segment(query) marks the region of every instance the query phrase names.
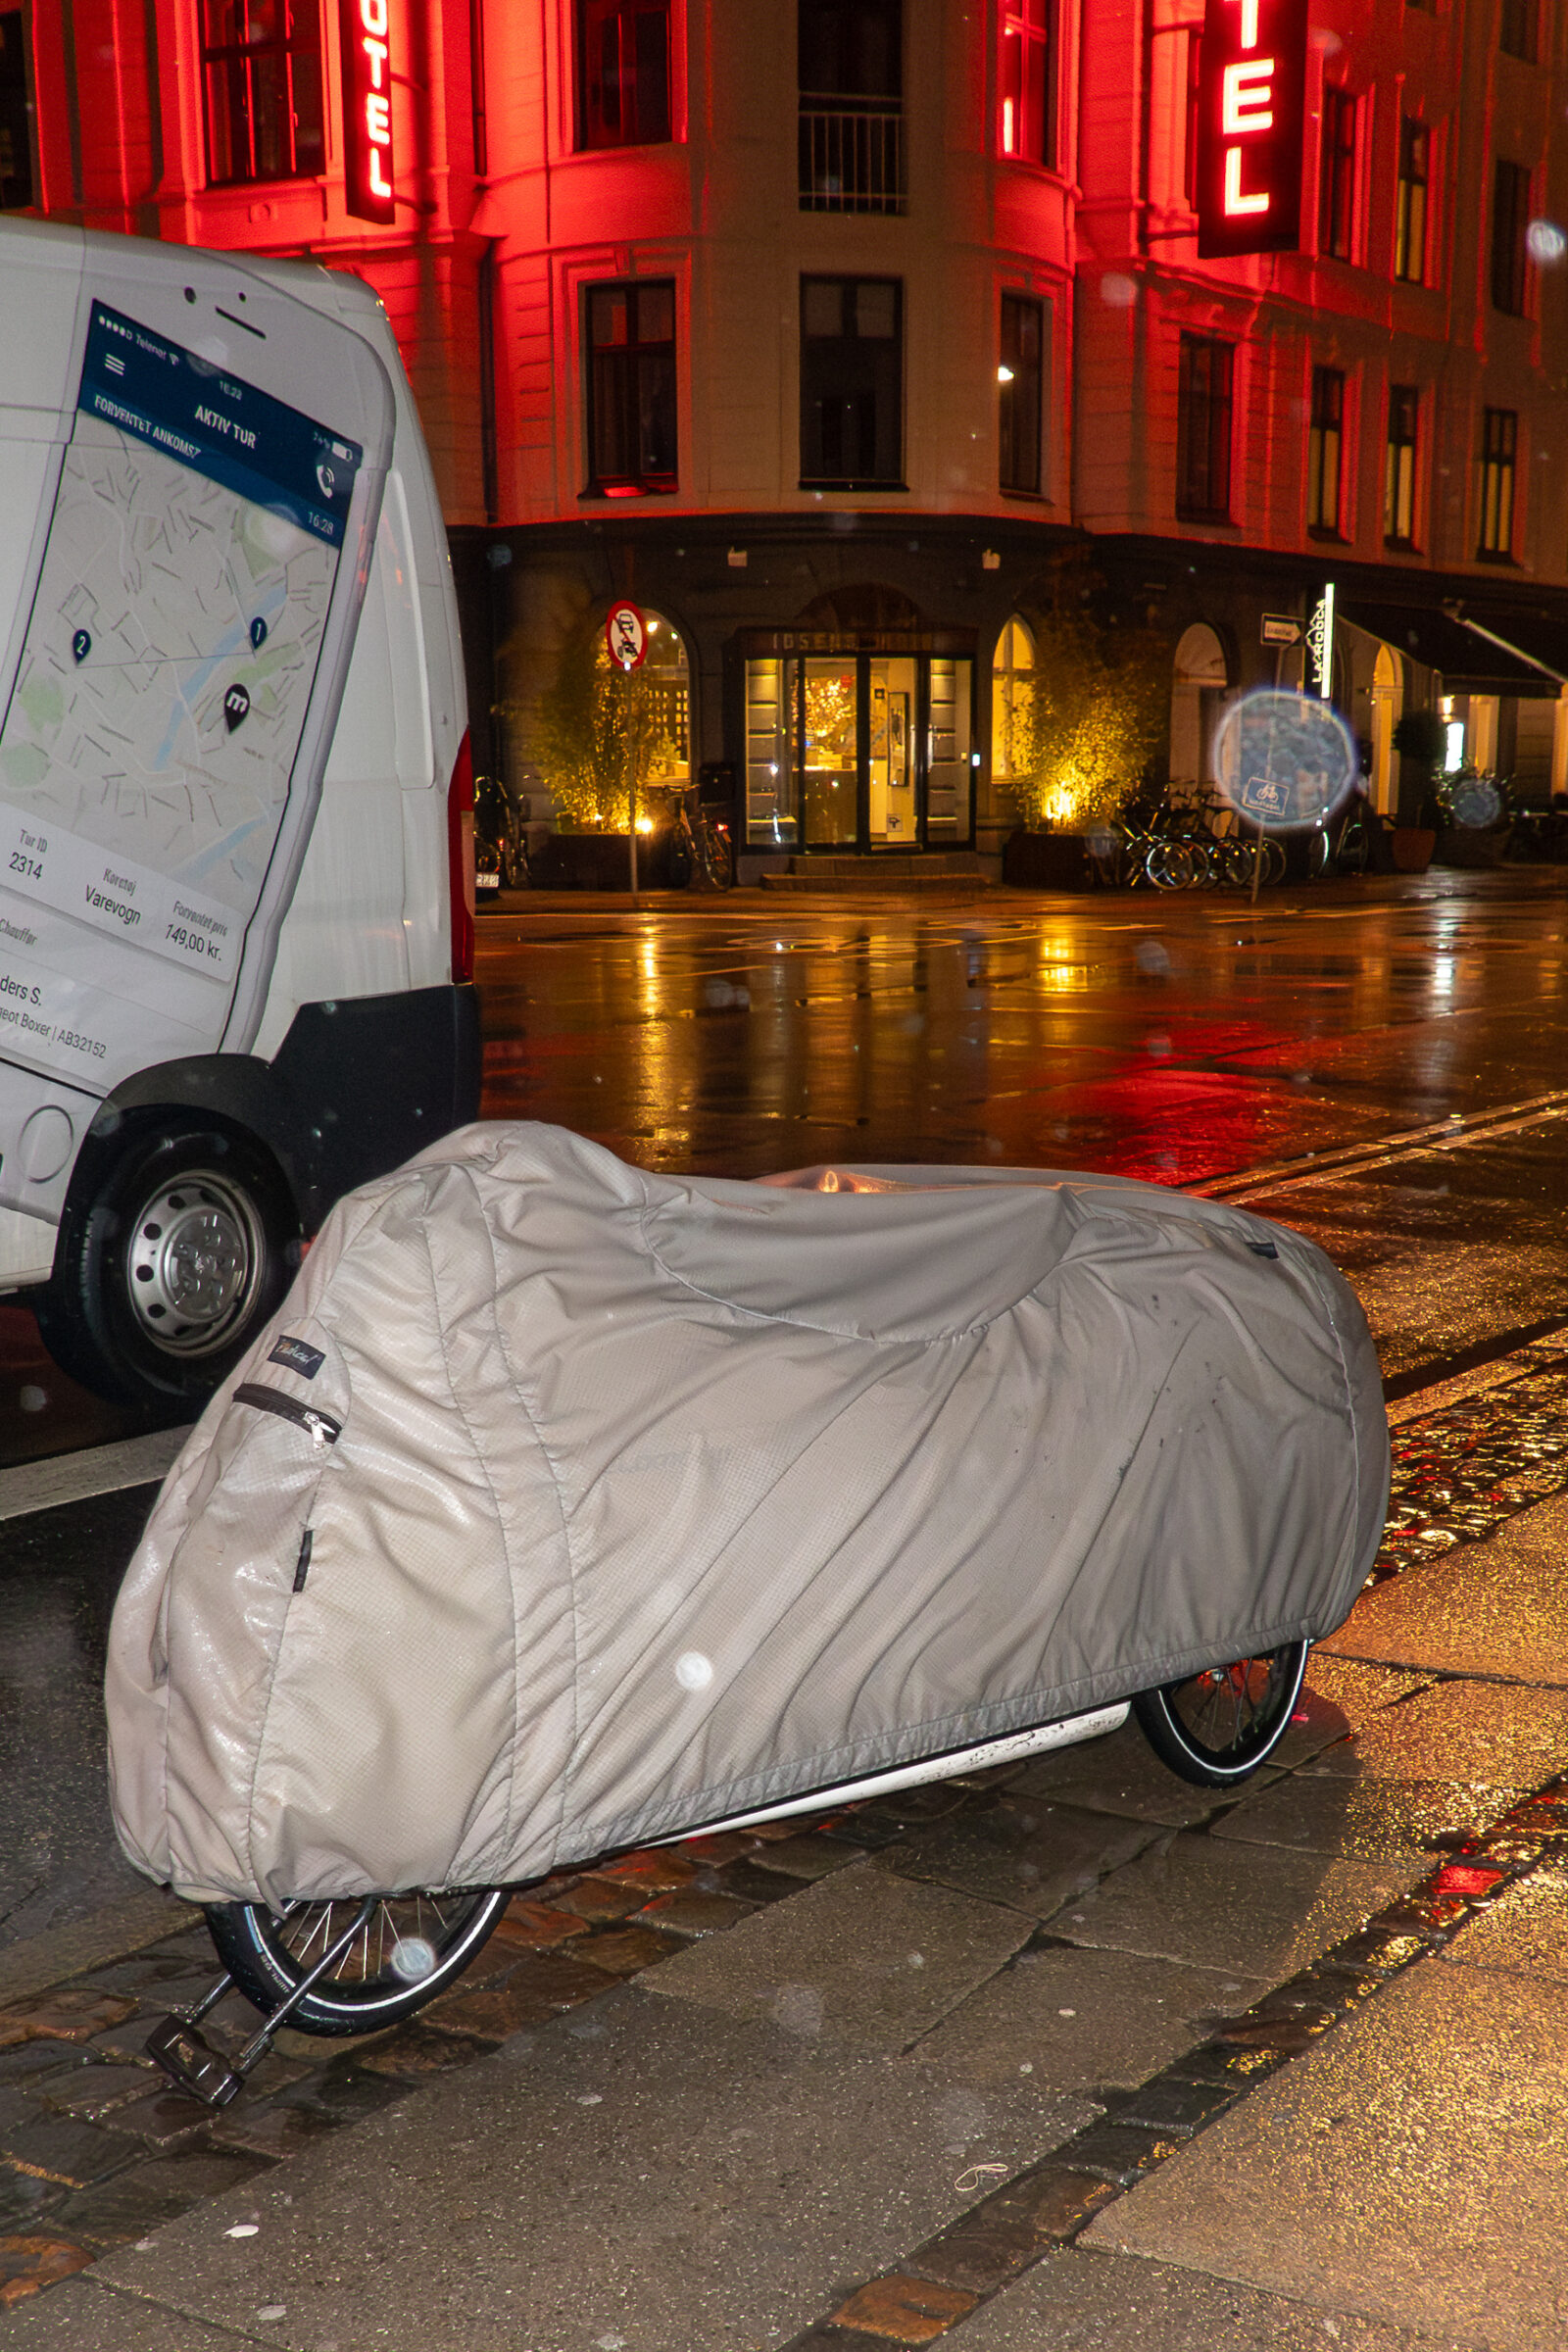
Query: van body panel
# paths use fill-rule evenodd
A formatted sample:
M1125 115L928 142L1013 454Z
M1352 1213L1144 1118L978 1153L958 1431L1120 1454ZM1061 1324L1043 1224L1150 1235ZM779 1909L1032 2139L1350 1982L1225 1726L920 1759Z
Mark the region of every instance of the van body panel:
M331 600L345 625L322 651L280 830L244 935L225 1023L190 1021L180 967L126 954L111 931L104 970L97 970L97 937L60 907L0 893L0 993L37 986L35 963L77 991L72 1025L109 1047L85 1071L50 1067L45 1053L14 1052L20 1020L0 1021L0 1291L48 1278L63 1200L111 1148L117 1117L127 1108L209 1112L250 1132L273 1154L309 1231L339 1192L381 1172L478 1111L478 1004L472 989L452 986L446 795L467 719L446 531L417 417L383 306L359 278L319 269L8 220L0 224L0 317L29 322L0 353L0 716L9 712L31 654L57 494L68 454L113 437L83 407L94 301L150 314L149 334L293 406L329 426L345 405L368 422ZM295 391L266 392L286 335L314 345ZM326 336L297 321L300 306L326 320ZM215 306L229 320L209 336Z

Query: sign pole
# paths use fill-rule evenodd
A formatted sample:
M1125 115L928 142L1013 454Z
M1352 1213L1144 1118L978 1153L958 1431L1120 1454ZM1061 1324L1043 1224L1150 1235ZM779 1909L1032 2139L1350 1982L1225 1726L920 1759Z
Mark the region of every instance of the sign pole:
M633 906L638 904L639 882L636 814L636 775L635 751L632 739L632 722L630 670L623 672L621 689L626 747L630 892Z

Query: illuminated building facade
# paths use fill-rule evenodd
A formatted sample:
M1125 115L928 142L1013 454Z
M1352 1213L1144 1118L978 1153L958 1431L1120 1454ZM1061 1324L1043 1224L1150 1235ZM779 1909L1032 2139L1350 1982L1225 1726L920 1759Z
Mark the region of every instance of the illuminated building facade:
M1240 686L1301 676L1301 653L1262 643L1262 616L1306 618L1328 579L1336 584L1335 696L1362 741L1381 806L1396 803L1398 711L1442 700L1476 764L1513 771L1538 798L1564 781L1568 599L1568 288L1563 13L1539 0L0 0L0 205L103 226L355 268L382 294L405 353L442 486L464 608L479 762L529 782L539 709L572 642L623 595L660 619L657 689L667 773L707 766L754 861L808 852L995 852L1012 821L1007 715L1024 693L1062 564L1087 560L1110 604L1157 629L1171 664L1169 778L1201 781L1214 711Z

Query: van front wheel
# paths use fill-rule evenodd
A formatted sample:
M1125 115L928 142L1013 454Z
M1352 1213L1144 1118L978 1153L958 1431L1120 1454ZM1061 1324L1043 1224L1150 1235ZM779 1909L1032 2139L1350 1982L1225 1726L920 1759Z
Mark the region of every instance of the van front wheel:
M298 1261L299 1224L285 1183L270 1157L243 1133L216 1120L193 1122L142 1114L126 1118L112 1137L96 1139L90 1163L83 1155L62 1224L52 1280L36 1299L41 1336L61 1368L101 1396L159 1409L198 1410L280 1301Z

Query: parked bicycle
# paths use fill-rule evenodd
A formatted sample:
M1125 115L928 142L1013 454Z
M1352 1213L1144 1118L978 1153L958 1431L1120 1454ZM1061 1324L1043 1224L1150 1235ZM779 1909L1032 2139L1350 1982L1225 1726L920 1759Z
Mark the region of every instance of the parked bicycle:
M702 887L722 891L733 888L735 876L729 829L725 820L702 807L698 785L668 792L672 814L672 838L669 851L669 876L672 887L685 888L696 882Z

